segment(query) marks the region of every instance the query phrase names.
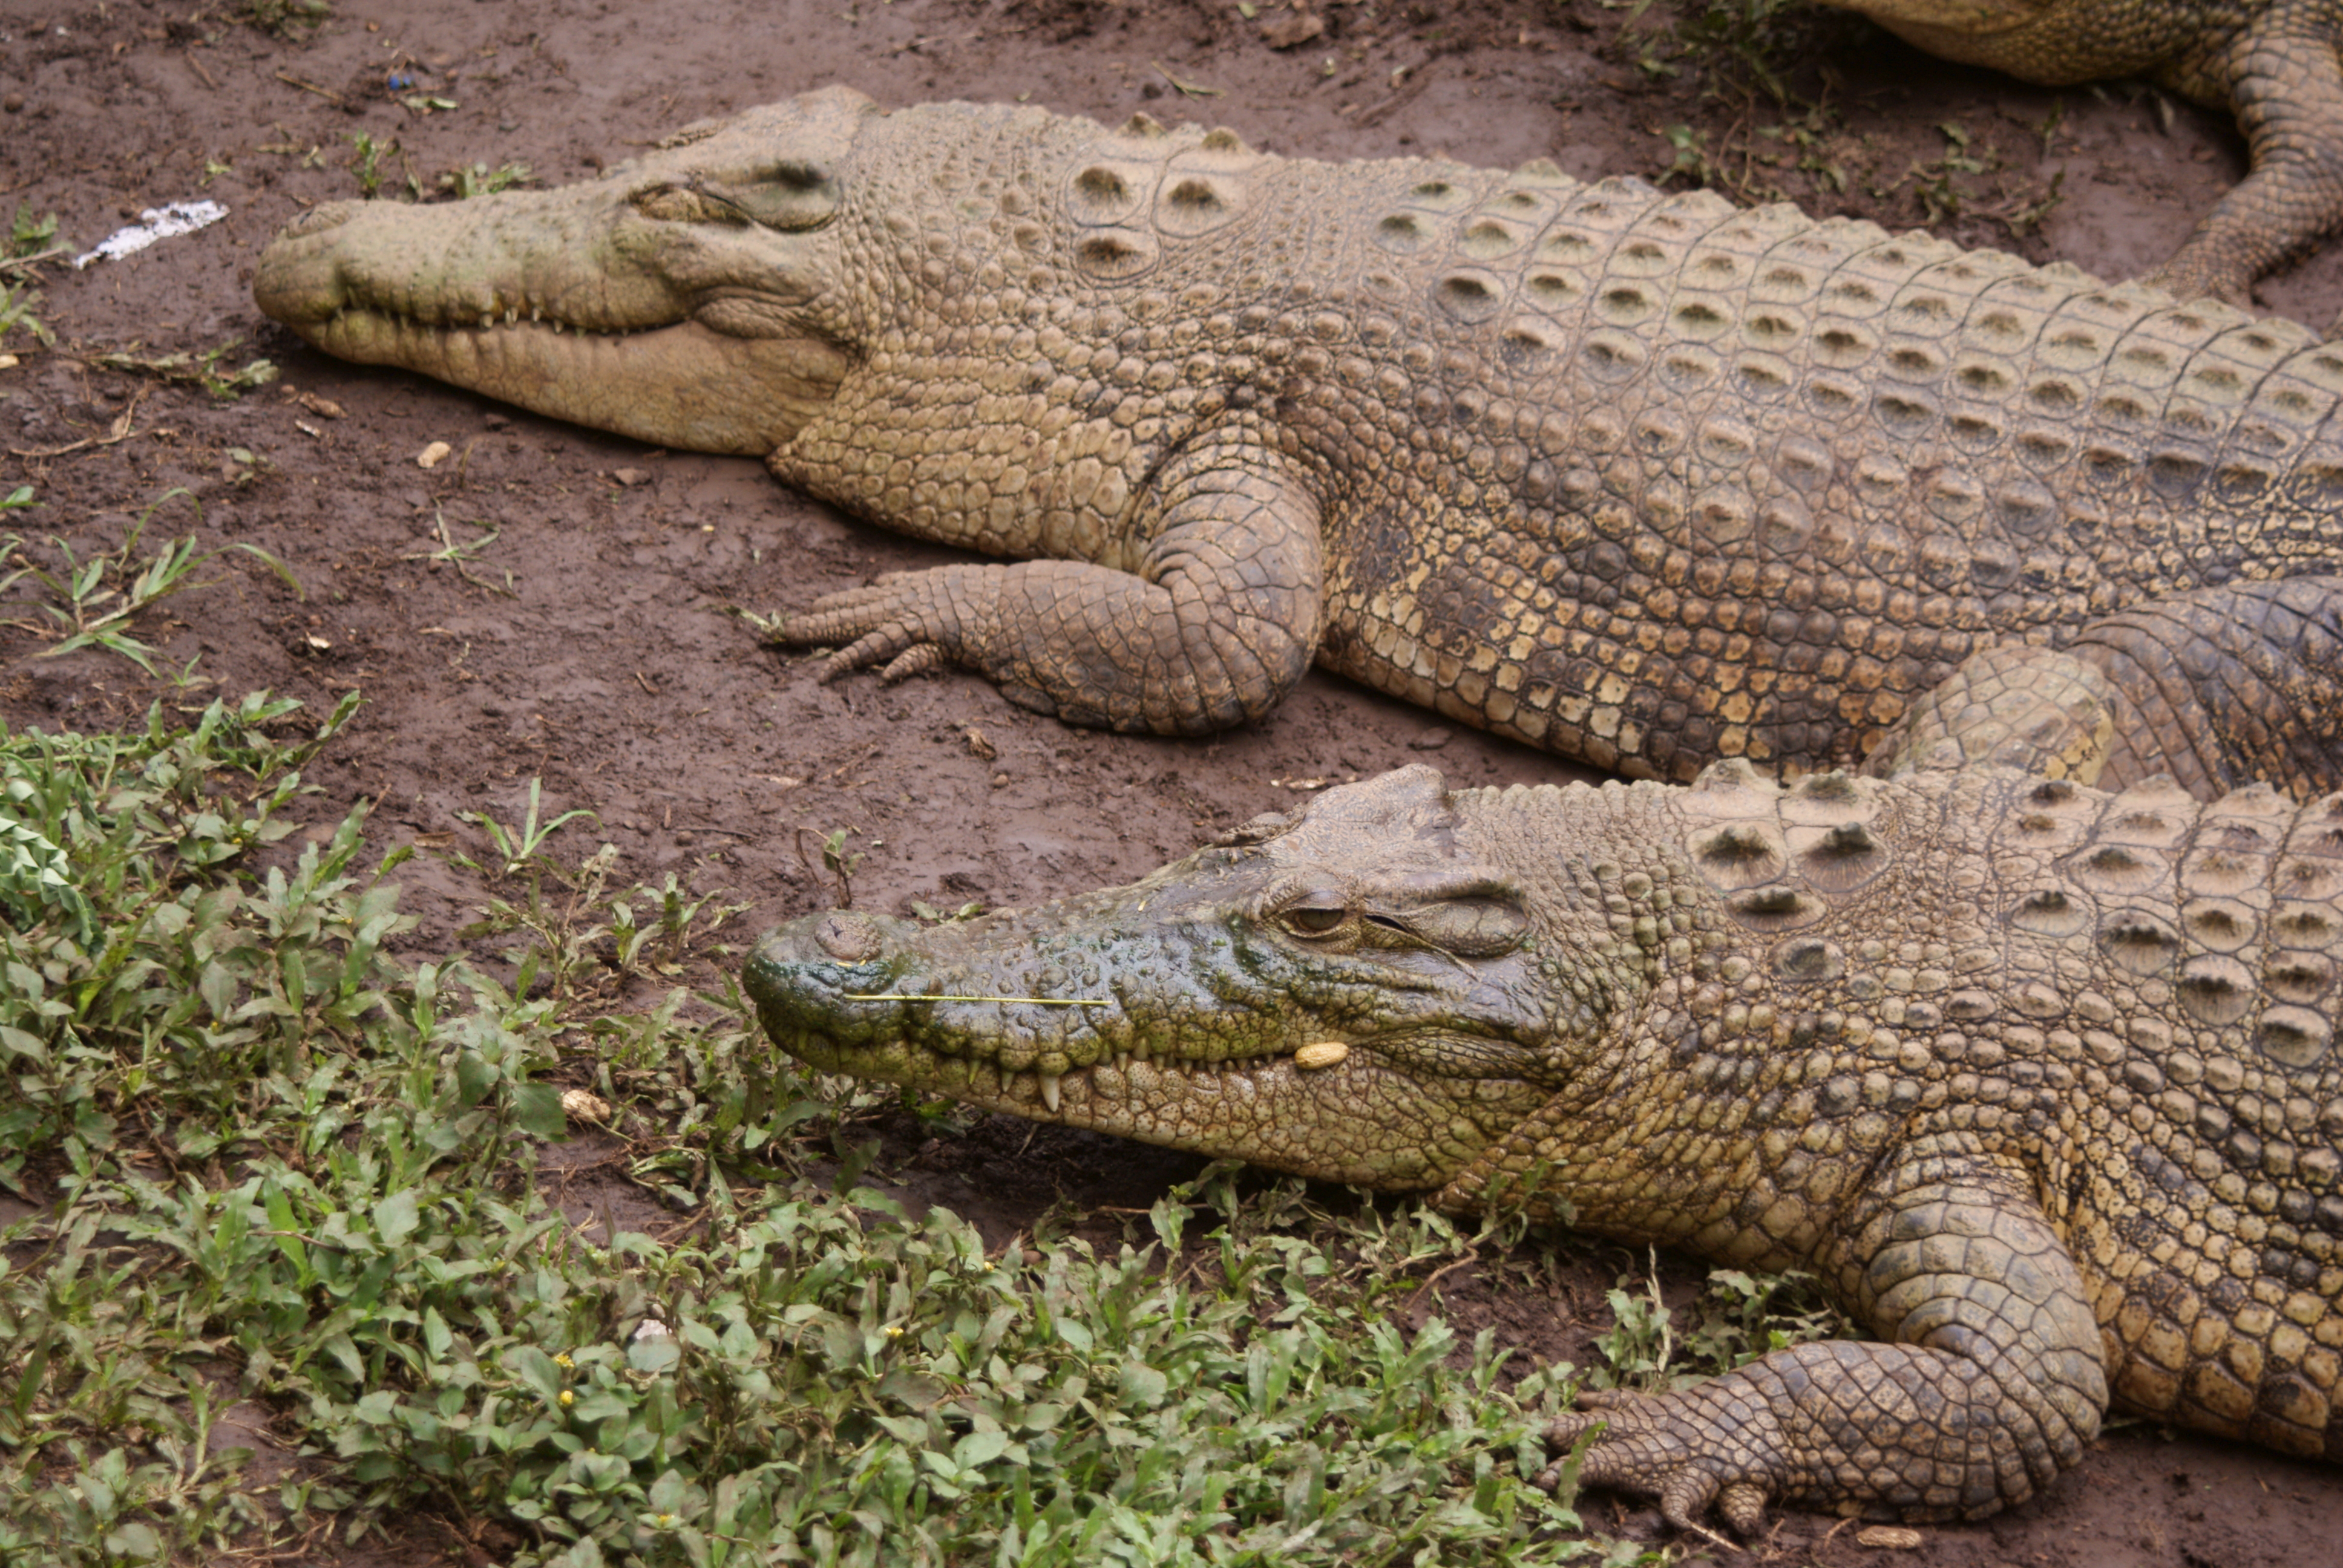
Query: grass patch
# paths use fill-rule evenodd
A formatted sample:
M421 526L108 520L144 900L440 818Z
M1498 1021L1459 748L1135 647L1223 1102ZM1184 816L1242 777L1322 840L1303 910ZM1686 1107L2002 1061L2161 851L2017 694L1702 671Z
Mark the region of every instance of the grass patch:
M157 554L141 555L139 543L156 512L175 498L186 499L201 522L202 506L186 489L175 487L140 513L119 548L80 558L65 539L52 535L48 542L56 565L45 568L25 554L25 539L14 533L0 537L0 595L28 581L46 595L31 606L48 618L48 625L30 620L1 621L53 643L37 657L52 658L88 648L102 648L131 660L151 677L169 679L182 689L196 684L194 658L181 670L167 674L156 668L156 649L129 634L128 625L139 613L177 592L211 584L193 579L196 570L231 550L257 558L300 598L307 597L289 569L273 554L250 542L237 541L201 554L192 533L167 542ZM24 485L0 503L0 512L32 506L33 487Z
M1412 1310L1427 1279L1463 1249L1514 1239L1494 1222L1475 1238L1413 1206L1328 1215L1291 1181L1238 1196L1226 1168L1127 1220L1123 1241L1099 1245L1053 1230L998 1252L952 1214L909 1215L863 1178L878 1149L851 1139L852 1120L897 1094L810 1076L760 1040L717 941L729 910L677 887L607 891L593 859L564 869L546 850L559 819L505 827L497 847L516 889L487 923L518 944L505 982L467 957L400 958L395 851L367 873L363 810L291 849L301 769L356 712L354 697L314 727L288 702L258 696L129 735L0 735L0 1185L35 1208L0 1235L0 1560L26 1568L172 1562L439 1527L515 1563L1541 1563L1602 1556L1570 1505L1529 1485L1572 1368L1513 1372L1489 1333L1471 1342ZM565 1134L565 1092L627 1134L630 1177L672 1221L578 1227L539 1192L539 1151Z

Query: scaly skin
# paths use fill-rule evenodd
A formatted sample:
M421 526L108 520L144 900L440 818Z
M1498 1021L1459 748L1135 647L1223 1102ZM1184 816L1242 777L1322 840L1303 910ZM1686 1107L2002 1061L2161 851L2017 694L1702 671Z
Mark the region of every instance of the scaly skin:
M2333 1029L2343 942L2343 795L2299 808L2262 789L2202 806L2167 784L2115 796L1993 769L1916 773L1896 782L1820 774L1786 791L1724 763L1689 789L1650 784L1450 792L1423 767L1332 791L1129 887L932 930L850 912L803 919L766 939L746 976L770 1038L813 1066L938 1091L983 1106L1383 1189L1427 1190L1451 1209L1513 1205L1625 1241L1677 1245L1734 1265L1814 1271L1873 1341L1795 1346L1688 1391L1607 1401L1548 1434L1562 1448L1603 1421L1581 1475L1657 1495L1680 1526L1715 1504L1746 1532L1769 1501L1920 1520L1977 1516L2021 1501L2081 1456L2108 1405L2303 1454L2343 1460L2343 1079ZM1091 1000L1101 1006L883 1000L890 992Z
M255 291L265 309L335 354L415 367L534 407L669 444L762 452L778 476L873 520L1030 565L944 567L836 596L790 623L794 639L841 647L830 669L975 667L1021 703L1083 724L1193 734L1262 715L1317 661L1453 718L1633 775L1685 779L1719 756L1793 770L1851 764L1869 752L2005 754L2006 722L1972 738L1958 718L2034 682L2113 716L2120 745L2083 745L2111 784L2168 772L2207 796L2255 779L2312 790L2343 786L2343 712L2317 699L2343 670L2343 358L2293 326L1866 226L1529 167L1504 173L1421 161L1328 165L1261 156L1227 133L1101 126L1035 110L949 104L889 113L835 88L695 128L586 186L423 207L343 204L297 220L263 256ZM2029 763L2067 748L2025 722Z
M2099 78L2140 75L2204 105L2231 109L2249 144L2252 169L2211 211L2175 255L2144 280L2183 298L2211 295L2243 303L2254 280L2343 226L2343 0L1825 0L1865 14L1917 46L1955 60L1996 67L2029 82L2059 86Z

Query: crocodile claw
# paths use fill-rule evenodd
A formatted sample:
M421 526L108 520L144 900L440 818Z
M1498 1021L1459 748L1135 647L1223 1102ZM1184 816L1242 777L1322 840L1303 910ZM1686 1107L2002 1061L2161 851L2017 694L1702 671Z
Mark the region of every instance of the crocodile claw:
M1713 1507L1745 1541L1765 1533L1765 1506L1774 1488L1775 1464L1761 1440L1771 1422L1724 1428L1712 1424L1713 1411L1684 1407L1679 1395L1644 1395L1620 1391L1584 1391L1576 1399L1580 1412L1556 1418L1544 1435L1548 1446L1565 1454L1537 1475L1536 1484L1551 1492L1560 1483L1569 1452L1586 1439L1578 1471L1579 1483L1657 1497L1668 1525L1737 1550L1701 1522Z

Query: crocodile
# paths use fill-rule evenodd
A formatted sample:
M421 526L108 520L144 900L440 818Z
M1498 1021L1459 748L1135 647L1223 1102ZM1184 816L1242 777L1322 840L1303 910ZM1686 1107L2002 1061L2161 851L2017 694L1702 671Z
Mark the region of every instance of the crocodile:
M1920 48L1959 62L1986 65L2041 85L2068 85L2105 77L2141 76L2196 103L2232 111L2248 144L2250 171L2199 223L2177 252L2143 279L2182 298L2212 294L2243 303L2254 280L2343 226L2343 0L1825 0L1865 15Z
M1447 1210L1513 1209L1614 1238L1679 1247L1736 1267L1809 1271L1869 1339L1799 1344L1669 1393L1588 1395L1546 1435L1564 1451L1585 1440L1581 1480L1658 1496L1673 1524L1697 1529L1712 1506L1745 1535L1775 1503L1921 1521L1977 1517L2025 1500L2083 1456L2109 1407L2334 1462L2343 1452L2343 1057L2334 1049L2343 929L2343 794L2301 805L2261 785L2204 805L2165 780L2115 794L1993 767L1913 770L1892 779L1820 772L1784 789L1739 760L1713 765L1690 787L1648 782L1453 790L1422 765L1322 794L1129 886L934 928L848 910L797 920L761 942L744 976L770 1040L813 1067L937 1091L975 1105L1382 1190L1424 1191Z
M836 87L688 128L596 181L431 206L336 203L295 219L262 255L254 286L261 308L330 354L412 368L541 411L668 446L761 455L779 477L868 519L1021 563L948 565L828 596L788 622L795 642L836 648L825 674L973 667L1026 707L1118 730L1197 734L1265 716L1314 660L1450 717L1630 776L1685 781L1722 757L1793 772L1953 749L2117 786L2167 773L2203 796L2258 779L2313 791L2343 786L2343 713L2326 701L2343 660L2343 355L2295 325L1875 226L1614 179L1582 184L1544 161L1504 172L1420 159L1331 164L1261 154L1229 131L1100 125L1024 107L944 103L896 111Z

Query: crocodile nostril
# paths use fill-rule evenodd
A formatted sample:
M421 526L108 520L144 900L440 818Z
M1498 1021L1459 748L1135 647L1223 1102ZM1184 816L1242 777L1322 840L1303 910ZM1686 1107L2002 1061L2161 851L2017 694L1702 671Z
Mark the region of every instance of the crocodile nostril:
M362 204L346 201L337 201L321 204L292 219L282 231L283 237L299 237L325 232L342 226L361 209Z
M842 962L856 963L867 961L879 956L882 947L880 932L872 922L860 915L839 910L824 917L815 929L815 940L824 951Z

